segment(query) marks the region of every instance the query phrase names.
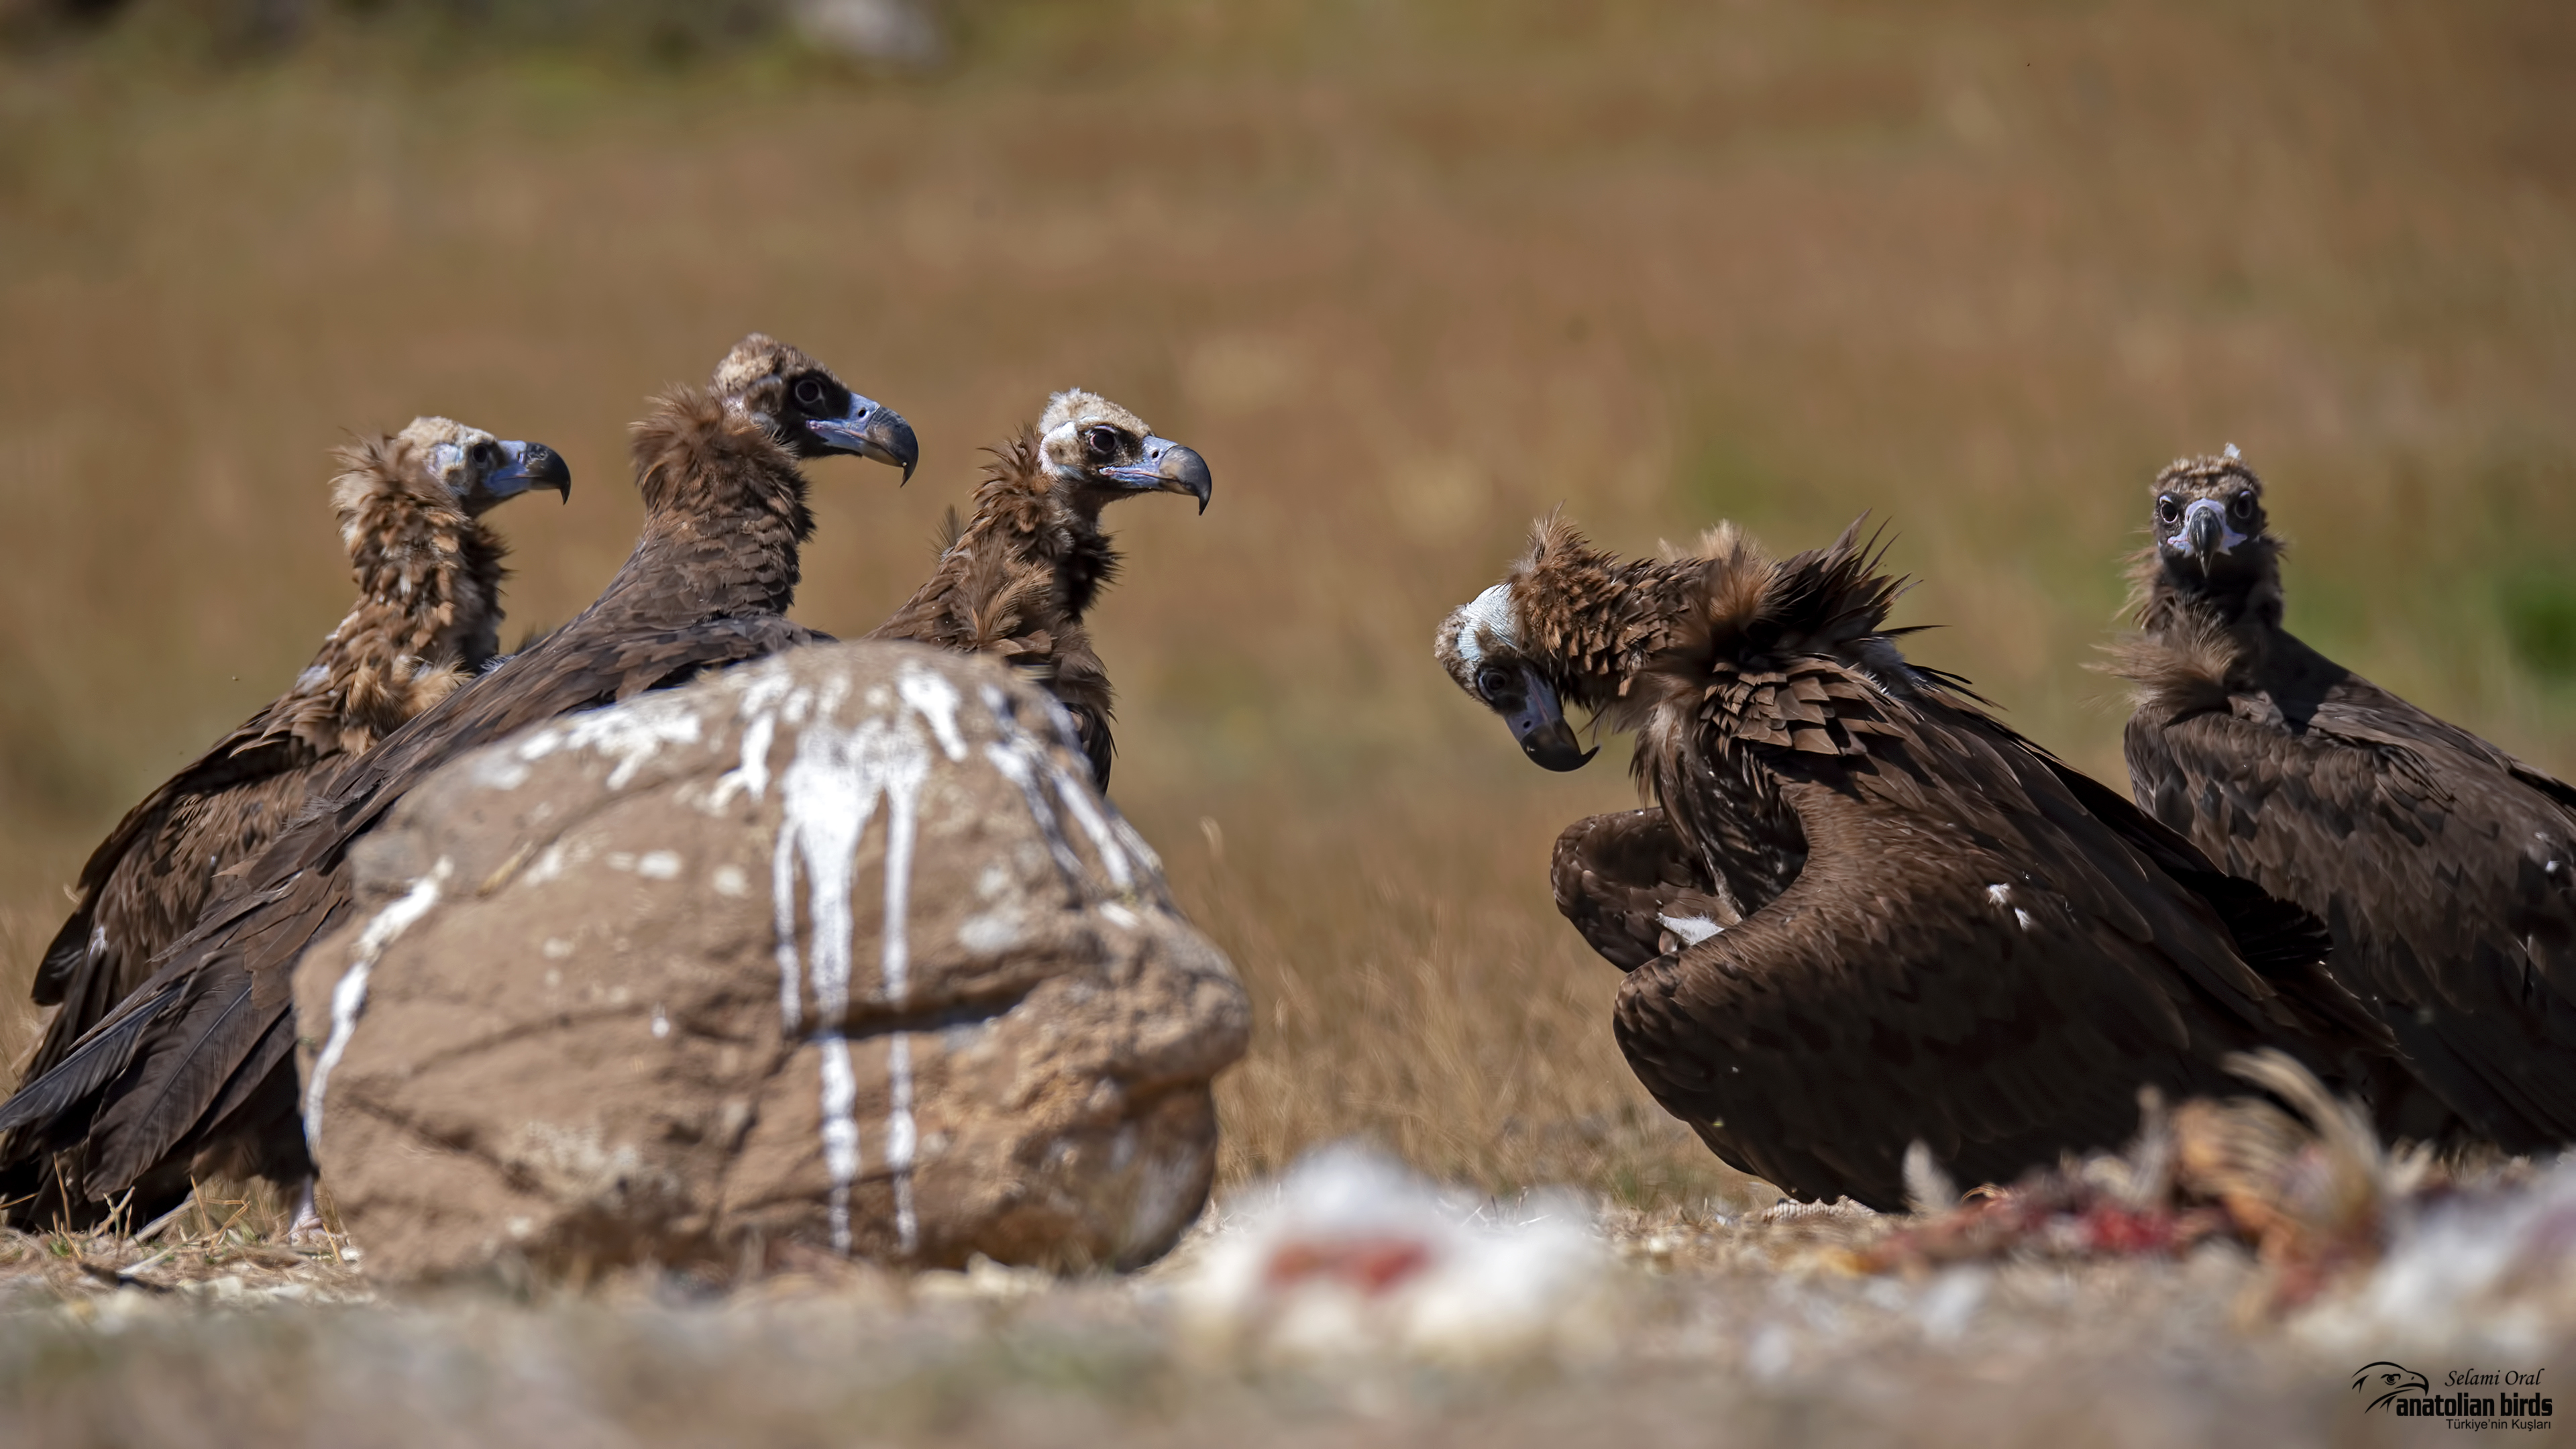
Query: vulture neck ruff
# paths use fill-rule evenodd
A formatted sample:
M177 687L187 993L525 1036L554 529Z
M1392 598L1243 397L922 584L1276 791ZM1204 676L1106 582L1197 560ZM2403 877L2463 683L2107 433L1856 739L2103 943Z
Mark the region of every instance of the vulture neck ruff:
M592 610L611 604L640 622L666 613L675 624L726 616L786 613L800 578L800 549L815 527L807 501L808 485L795 459L759 420L705 391L684 388L665 395L636 430L632 448L638 489L647 513L636 549Z
M343 448L333 494L358 598L291 689L275 729L292 734L318 752L358 754L446 696L485 665L496 653L506 549L494 530L468 515L442 483L423 475L423 462L405 440L388 436Z

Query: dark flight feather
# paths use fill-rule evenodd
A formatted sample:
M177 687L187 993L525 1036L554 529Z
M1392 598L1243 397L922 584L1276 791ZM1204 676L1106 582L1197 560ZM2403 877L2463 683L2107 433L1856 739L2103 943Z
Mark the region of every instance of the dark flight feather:
M2285 629L2279 540L2269 533L2260 479L2237 457L2182 460L2156 480L2157 527L2135 570L2140 633L2114 649L2114 668L2135 686L2138 703L2124 740L2138 802L2229 869L2318 914L2333 934L2333 973L2389 1024L2410 1068L2381 1089L2375 1111L2382 1134L2450 1144L2482 1140L2522 1153L2576 1143L2576 789L2329 661ZM2192 542L2195 503L2214 520L2197 524L2212 547L2203 555Z
M1443 658L1529 663L1565 697L1638 734L1637 772L1709 883L1724 885L1744 914L1715 934L1637 964L1620 988L1613 1024L1624 1053L1650 1092L1729 1162L1800 1195L1902 1207L1906 1147L1918 1139L1965 1181L2006 1180L2065 1151L2118 1144L2134 1130L2141 1085L2177 1096L2236 1090L2224 1057L2259 1045L2285 1045L2330 1074L2387 1051L2385 1035L2321 970L2312 926L2302 948L2297 916L2225 879L2187 842L2005 728L1939 675L1905 662L1882 624L1901 588L1854 529L1828 548L1775 561L1729 529L1703 539L1698 557L1622 563L1551 522L1508 581L1509 629L1484 631L1465 651L1444 633Z

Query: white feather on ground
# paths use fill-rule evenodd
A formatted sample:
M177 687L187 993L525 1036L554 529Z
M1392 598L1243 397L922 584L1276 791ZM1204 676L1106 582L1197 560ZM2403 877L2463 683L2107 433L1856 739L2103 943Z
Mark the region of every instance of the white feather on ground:
M1313 1152L1273 1186L1237 1195L1175 1290L1183 1320L1201 1345L1223 1352L1312 1361L1378 1357L1391 1353L1435 1362L1472 1363L1539 1355L1582 1355L1611 1337L1610 1307L1626 1279L1595 1227L1589 1205L1573 1194L1533 1193L1508 1203L1444 1192L1388 1157L1344 1143Z

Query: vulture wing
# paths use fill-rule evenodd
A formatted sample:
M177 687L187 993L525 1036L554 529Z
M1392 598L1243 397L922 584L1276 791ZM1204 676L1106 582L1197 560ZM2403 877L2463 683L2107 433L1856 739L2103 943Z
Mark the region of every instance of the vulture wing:
M2233 871L2319 912L2334 933L2334 973L2386 1019L2422 1081L2470 1127L2512 1151L2528 1153L2576 1139L2576 790L2347 672L2308 700L2289 702L2304 718L2287 720L2275 695L2239 695L2225 708L2204 708L2161 720L2143 712L2128 724L2125 747L2137 798Z
M1871 688L1807 693L1794 718L1745 726L1795 743L1750 746L1806 832L1809 856L1788 888L1719 936L1639 968L1622 985L1614 1018L1620 1045L1651 1092L1731 1163L1806 1196L1848 1195L1882 1209L1904 1204L1902 1155L1917 1138L1966 1180L2005 1180L2064 1151L2116 1144L2134 1130L2140 1085L2179 1095L2236 1089L2219 1062L2228 1052L2287 1041L2330 1070L2340 1052L2368 1044L2316 1039L2306 1028L2333 1010L2301 1009L2241 955L2223 911L2170 871L2178 842L2127 812L2095 813L2107 791L2070 788L2069 772L1982 716L1928 693L1899 706Z
M46 948L30 991L37 1006L62 1004L91 1024L142 979L149 952L137 958L125 949L128 941L171 941L194 920L215 870L237 862L301 803L304 772L322 757L306 740L272 728L280 707L274 703L226 736L129 810L87 859L77 882L78 905ZM237 804L225 799L238 791L253 795ZM103 992L106 998L93 1010L86 1006Z
M1559 835L1552 856L1551 881L1556 907L1599 954L1623 971L1631 971L1658 957L1736 924L1741 914L1721 895L1663 809L1652 808L1596 815L1576 822Z

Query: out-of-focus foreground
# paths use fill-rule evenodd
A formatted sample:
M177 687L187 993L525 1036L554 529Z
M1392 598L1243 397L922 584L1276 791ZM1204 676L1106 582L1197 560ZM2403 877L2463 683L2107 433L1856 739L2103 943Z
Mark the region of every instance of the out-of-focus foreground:
M508 637L567 618L608 577L633 534L622 430L653 389L697 377L748 328L793 339L916 423L926 465L911 485L824 464L800 614L833 632L865 631L926 572L938 515L965 499L980 455L1066 384L1106 391L1212 460L1218 493L1205 517L1149 499L1113 513L1131 568L1095 617L1122 703L1116 797L1165 853L1184 906L1235 956L1259 1005L1254 1057L1222 1084L1229 1183L1277 1168L1314 1140L1370 1133L1429 1171L1498 1188L1561 1179L1651 1207L1741 1190L1634 1087L1605 1024L1616 976L1555 920L1542 874L1556 827L1632 797L1613 754L1578 776L1544 776L1427 661L1432 622L1496 575L1533 516L1563 503L1603 541L1638 551L1733 515L1783 548L1816 543L1863 509L1894 526L1921 658L1969 674L2028 733L2118 781L2114 689L2083 668L2114 615L2156 467L2233 440L2269 477L2292 557L2292 625L2358 668L2551 767L2576 768L2576 107L2576 20L2552 4L2212 6L1133 3L972 6L944 68L871 74L764 47L681 64L334 19L292 55L218 69L159 45L144 5L106 32L0 61L0 997L15 1005L85 849L136 796L287 682L347 602L325 495L332 444L431 411L558 446L578 475L572 507L499 514L517 552Z

